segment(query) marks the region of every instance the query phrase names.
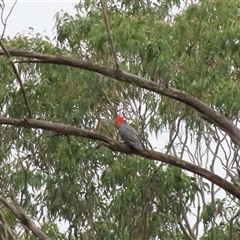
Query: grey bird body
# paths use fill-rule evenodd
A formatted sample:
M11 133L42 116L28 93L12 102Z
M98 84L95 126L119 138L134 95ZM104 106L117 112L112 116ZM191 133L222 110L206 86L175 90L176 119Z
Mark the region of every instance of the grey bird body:
M143 151L145 150L144 146L141 141L139 136L135 129L129 125L125 120L121 125L117 126L118 130L122 140L124 141L126 145L130 146L139 151Z

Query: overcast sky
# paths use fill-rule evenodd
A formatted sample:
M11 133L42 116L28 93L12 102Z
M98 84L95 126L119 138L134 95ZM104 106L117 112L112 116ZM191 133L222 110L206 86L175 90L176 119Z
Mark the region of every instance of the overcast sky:
M13 10L7 22L6 32L5 36L14 36L18 33L27 32L29 27L34 28L34 31L50 36L52 36L55 21L54 17L57 12L62 10L69 13L74 14L75 12L74 5L80 1L70 1L72 0L65 1L57 0L59 1L53 0L29 1L18 0L16 5ZM6 7L3 18L4 20L8 14L10 9L14 2L15 1L5 0ZM0 27L0 31L1 33L3 28L2 23Z

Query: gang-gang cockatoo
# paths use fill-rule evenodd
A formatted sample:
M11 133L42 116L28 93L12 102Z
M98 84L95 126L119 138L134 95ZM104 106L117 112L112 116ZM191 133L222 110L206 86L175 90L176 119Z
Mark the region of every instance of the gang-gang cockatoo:
M124 142L127 145L139 151L144 151L145 149L145 148L136 130L127 123L123 116L119 115L118 115L115 121L115 124L117 128L121 138Z

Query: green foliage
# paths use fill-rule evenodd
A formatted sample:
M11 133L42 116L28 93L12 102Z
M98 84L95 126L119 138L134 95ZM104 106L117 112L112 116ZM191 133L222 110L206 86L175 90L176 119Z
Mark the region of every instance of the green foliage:
M0 133L2 143L0 147L0 186L5 197L9 197L9 193L12 189L20 200L22 205L32 217L39 220L43 231L53 239L190 239L179 225L187 215L193 213L192 209L198 199L211 189L210 184L175 167L162 165L136 156L114 153L97 142L70 136L59 136L47 131L1 126ZM170 10L181 6L181 1L143 1L124 1L119 6L116 1L107 1L111 30L121 68L132 73L186 92L213 107L231 120L236 118L240 110L239 65L239 43L240 39L238 13L239 5L238 1L223 2L215 1L201 1L197 4L191 4L182 12L171 18ZM164 130L172 129L182 135L195 134L193 143L200 144L202 139L217 139L214 131L190 108L176 101L102 76L98 74L68 67L39 63L25 63L26 59L18 57L18 70L23 81L33 118L71 125L117 138L116 129L111 125L117 111L124 112L128 119L133 121L136 128L148 133L158 137ZM73 16L63 12L56 14L57 45L50 43L49 38L40 35L30 36L19 35L12 39L7 38L3 41L8 49L17 49L79 58L108 66L114 66L109 47L108 37L100 6L93 1L88 1L75 7L77 14ZM0 57L0 104L1 116L22 119L28 114L18 83L7 59ZM230 233L229 220L226 216L229 211L225 209L222 200L216 198L215 203L208 203L199 217L204 226L204 232L200 239L228 239ZM3 212L7 222L15 234L23 239L35 239L19 228L16 221L5 208ZM66 221L68 232L63 234L58 225L58 221ZM179 118L185 124L182 132L173 125ZM180 146L182 153L173 153L182 158L187 143L182 140ZM214 211L218 212L219 221L212 227ZM237 236L235 227L233 233Z

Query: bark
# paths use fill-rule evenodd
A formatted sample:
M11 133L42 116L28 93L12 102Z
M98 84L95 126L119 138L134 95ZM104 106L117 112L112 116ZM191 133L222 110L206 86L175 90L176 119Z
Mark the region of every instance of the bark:
M94 72L99 73L103 75L114 79L118 81L125 82L129 84L137 86L168 97L179 101L191 107L203 115L205 120L215 124L228 134L233 141L240 146L240 130L230 121L225 117L203 102L196 98L180 90L168 87L162 84L157 83L121 70L108 67L88 61L84 61L79 59L68 57L58 56L18 50L8 50L11 56L19 57L23 57L31 59L36 59L40 60L39 63L46 63L62 65L69 66ZM0 51L0 55L5 55L4 51ZM37 61L30 61L29 59L29 63Z
M226 180L215 174L205 169L186 161L180 159L176 157L151 150L147 150L143 152L136 152L128 148L127 146L112 138L98 133L80 129L76 127L55 123L44 121L37 120L33 119L26 119L0 118L0 125L10 125L18 127L30 128L41 129L52 131L60 134L77 136L80 137L101 141L104 145L110 149L110 150L127 154L133 154L138 155L150 160L154 160L159 161L176 166L198 175L210 181L220 187L234 196L240 200L240 190L235 186Z
M16 200L15 199L13 204L8 202L7 199L3 198L0 194L0 200L11 212L25 227L32 231L32 232L38 239L45 240L50 240L50 238L38 227L30 217L22 208Z

